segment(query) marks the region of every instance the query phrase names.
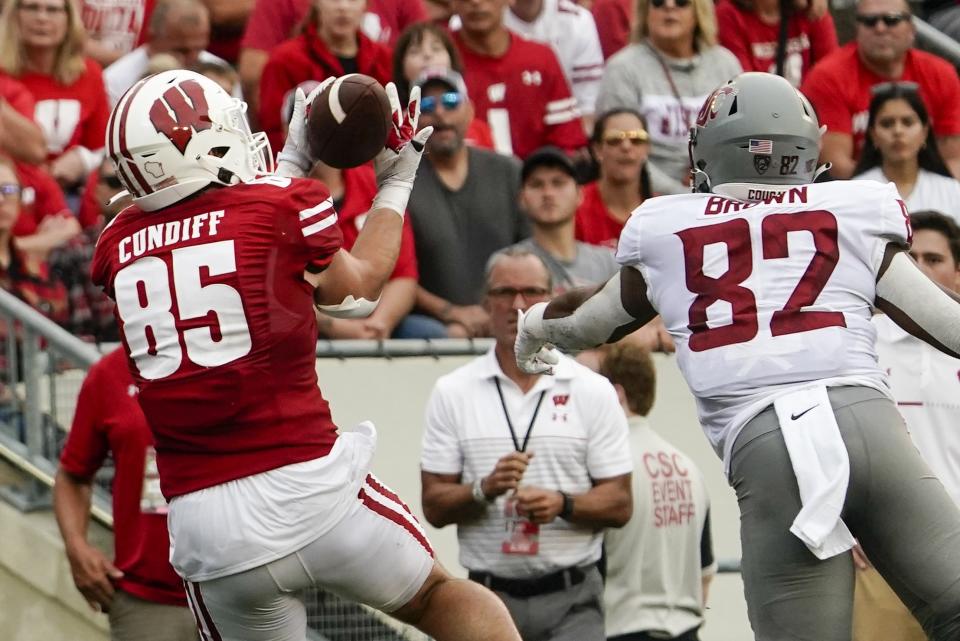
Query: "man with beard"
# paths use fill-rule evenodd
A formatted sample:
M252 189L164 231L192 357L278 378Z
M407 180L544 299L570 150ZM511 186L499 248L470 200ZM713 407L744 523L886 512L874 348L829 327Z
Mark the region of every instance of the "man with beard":
M474 113L462 76L453 70L428 68L414 83L422 89L421 125L434 127L408 206L414 233L420 276L417 298L418 314L409 315L397 329L397 335L405 337L473 337L489 335L487 314L480 306L484 285L484 268L489 257L495 252L528 236L526 221L518 207L519 167L516 160L490 151L466 146L463 138Z

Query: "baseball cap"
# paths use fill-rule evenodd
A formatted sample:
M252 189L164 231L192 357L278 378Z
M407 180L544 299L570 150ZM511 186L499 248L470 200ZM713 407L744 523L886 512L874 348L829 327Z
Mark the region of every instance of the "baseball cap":
M458 92L464 97L468 97L467 89L462 75L457 71L444 67L429 67L424 69L414 82L414 86L423 88L428 84L436 82L443 83L452 90Z
M575 179L577 179L577 172L573 162L567 154L559 148L552 146L545 146L536 150L525 159L522 166L521 175L521 182L526 182L532 172L539 167L552 167L561 169Z

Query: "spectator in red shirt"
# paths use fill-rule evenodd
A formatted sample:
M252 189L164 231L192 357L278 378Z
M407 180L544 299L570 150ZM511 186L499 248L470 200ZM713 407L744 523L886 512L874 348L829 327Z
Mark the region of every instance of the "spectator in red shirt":
M209 12L211 28L211 37L208 48L210 53L219 57L232 65L237 64L242 38L253 8L254 0L201 0Z
M929 109L932 125L941 154L955 176L960 175L960 81L953 66L935 55L913 48L915 33L907 0L860 0L856 9L856 38L820 62L805 79L801 89L816 109L821 125L826 125L827 130L822 139L821 160L832 163L831 175L845 179L851 177L863 146L868 123L868 109L873 86L892 81L910 81L918 83L921 96Z
M245 96L252 112L258 112L259 83L263 70L274 47L296 35L310 7L310 0L256 0L242 40L238 67ZM361 25L362 32L374 41L392 47L402 31L410 25L430 19L422 0L368 0Z
M393 54L393 78L398 90L402 104L407 100L411 84L427 70L452 69L462 74L463 68L459 53L446 31L433 23L423 22L408 27L398 39ZM473 117L467 130L465 142L469 145L490 149L494 148L492 134L486 122Z
M591 10L594 16L604 58L608 59L614 54L623 48L629 43L634 14L633 2L629 0L596 0L592 5Z
M782 75L795 86L799 86L805 76L816 63L838 48L837 35L830 12L819 13L821 3L813 4L808 8L808 0L795 0L795 6L789 8L787 19L787 36L782 54L778 51L781 16L781 0L718 0L716 7L719 42L737 56L744 71L778 72L778 55L782 55Z
M81 225L74 214L68 207L63 192L57 183L40 167L18 162L15 167L19 182L22 187L20 198L20 214L14 227L13 232L18 249L42 260L46 259L50 251L65 244L80 232Z
M0 69L20 80L32 94L36 101L34 119L45 132L50 174L64 187L76 187L98 165L103 151L106 122L109 113L100 65L84 55L84 31L78 10L73 0L31 0L8 3L0 18Z
M35 164L39 164L45 161L47 156L46 143L43 132L34 120L35 101L27 88L20 82L5 73L0 73L0 151L17 161Z
M273 150L281 149L284 136L281 118L283 101L288 91L307 80L321 81L331 76L340 76L351 73L362 73L373 77L385 86L391 79L391 54L388 48L368 38L360 29L365 7L364 0L317 0L309 13L302 33L278 46L272 52L263 72L260 86L259 127L268 134Z
M150 638L160 641L198 641L197 625L188 607L182 582L168 562L167 504L160 493L152 435L137 400L139 391L130 374L123 349L117 349L105 356L91 368L81 388L71 429L63 451L53 490L55 515L63 538L75 585L93 609L109 613L112 640L119 641ZM110 455L116 467L112 490L115 543L115 554L112 562L98 549L89 543L86 538L94 476Z
M0 156L0 288L13 294L57 323L63 323L66 317L66 296L63 285L50 279L46 263L37 256L21 251L14 242L13 231L20 213L20 201L22 189L12 162ZM0 343L0 365L5 366L6 345ZM8 329L5 325L0 328L0 339L5 339L5 334Z
M524 158L539 147L552 145L571 153L585 148L586 141L575 99L558 60L550 46L524 39L510 32L503 23L503 14L509 0L452 0L451 5L461 21L461 29L453 35L463 60L465 81L478 118L486 120L492 131L496 151Z
M633 211L652 195L650 178L646 163L649 152L649 137L645 120L637 110L626 108L617 108L600 114L591 136L591 152L594 160L595 180L584 186L582 201L576 212L575 233L577 240L593 244L616 248L621 230Z

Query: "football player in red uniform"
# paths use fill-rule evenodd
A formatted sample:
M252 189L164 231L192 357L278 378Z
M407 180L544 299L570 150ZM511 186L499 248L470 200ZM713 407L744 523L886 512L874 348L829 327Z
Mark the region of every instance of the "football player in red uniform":
M186 582L188 598L204 639L243 640L305 639L306 611L296 593L312 584L390 613L438 639L519 639L505 608L491 593L472 583L452 579L436 562L423 530L402 501L368 472L377 434L369 422L339 435L317 385L314 359L316 334L315 305L330 315L353 316L370 313L397 257L405 208L430 127L416 133L420 94L402 111L393 84L388 86L395 118L387 145L375 161L378 191L365 225L351 251L345 252L331 196L323 183L302 178L313 163L306 146L305 96L298 90L290 131L275 174L265 134L251 134L244 117L245 105L199 74L177 70L151 76L133 86L118 103L108 123L107 149L134 203L114 219L100 237L92 265L92 276L116 302L122 339L143 409L155 437L161 488L168 501L172 564Z

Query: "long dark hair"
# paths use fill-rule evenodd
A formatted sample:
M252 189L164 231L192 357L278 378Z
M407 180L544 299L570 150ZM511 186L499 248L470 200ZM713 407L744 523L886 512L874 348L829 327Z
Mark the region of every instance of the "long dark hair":
M859 160L854 171L854 176L876 167L882 166L883 158L881 153L874 143L869 133L875 125L878 114L882 107L891 100L901 99L908 103L923 125L928 129L925 143L918 153L918 164L920 168L949 177L953 177L938 150L927 109L917 87L913 84L899 83L892 83L875 92L870 103L866 141Z
M439 39L447 51L451 61L451 69L462 73L463 67L459 53L448 33L438 26L429 22L422 22L411 25L400 34L394 46L393 55L393 80L397 88L401 104L406 104L411 86L410 81L404 77L404 58L409 48L421 43L426 35L430 34Z
M600 178L601 170L593 151L593 145L602 143L609 119L614 116L624 114L633 115L642 123L643 127L649 131L645 117L637 110L626 107L617 107L604 112L597 116L590 139L590 153L592 162L582 177L581 183L591 182ZM646 162L640 167L640 195L644 200L653 196L650 177Z

